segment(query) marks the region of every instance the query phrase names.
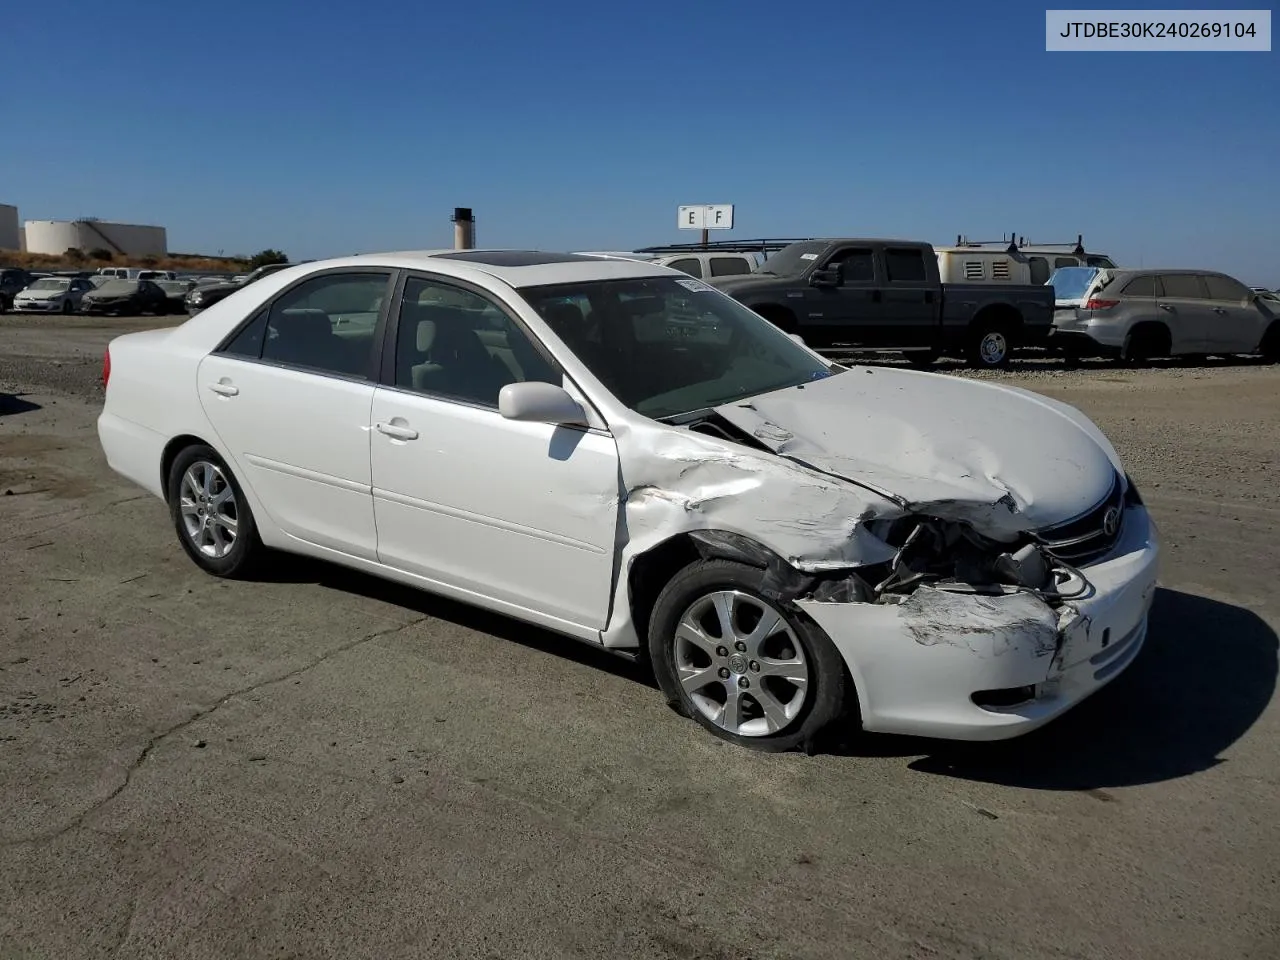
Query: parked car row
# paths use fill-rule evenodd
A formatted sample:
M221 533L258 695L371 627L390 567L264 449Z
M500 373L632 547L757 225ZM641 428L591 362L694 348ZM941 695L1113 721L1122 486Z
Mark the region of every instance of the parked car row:
M1218 272L1189 270L1122 271L1109 255L1086 250L1080 236L1075 244L971 243L960 237L952 248L894 240L843 239L767 240L644 248L633 252L591 252L587 255L660 263L704 280L817 349L902 351L914 365L926 367L942 356L963 356L974 367L1000 367L1022 347L1046 347L1073 362L1084 356L1114 356L1133 363L1162 356L1209 354L1256 354L1280 360L1280 296Z

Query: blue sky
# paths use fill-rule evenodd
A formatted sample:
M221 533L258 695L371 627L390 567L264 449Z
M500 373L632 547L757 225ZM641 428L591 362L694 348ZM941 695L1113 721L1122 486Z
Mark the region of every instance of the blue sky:
M183 4L118 0L108 5L45 1L8 10L5 31L13 48L0 67L8 135L0 157L0 201L19 205L23 219L87 217L166 225L173 251L244 253L277 246L296 259L370 251L452 245L452 208L474 207L479 245L565 249L620 248L697 239L675 228L678 203L735 203L738 227L724 236L889 235L944 243L961 233L984 239L1012 231L1050 242L1076 236L1126 262L1226 269L1250 283L1280 284L1280 53L1052 54L1044 52L1044 6L1026 2L801 4L708 0L676 4L491 0L462 5L384 0Z

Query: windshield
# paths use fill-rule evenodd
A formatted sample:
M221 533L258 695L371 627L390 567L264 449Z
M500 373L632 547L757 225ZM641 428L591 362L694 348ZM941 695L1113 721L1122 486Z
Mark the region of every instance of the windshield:
M1100 271L1095 267L1066 267L1055 270L1046 283L1054 288L1056 299L1061 300L1081 299L1088 288Z
M70 279L45 278L36 281L28 287L29 290L40 291L64 290L70 287Z
M828 246L828 242L819 240L794 243L769 256L756 272L784 276L798 275L808 268Z
M108 295L129 295L136 291L138 287L138 281L116 279L111 279L100 286L98 292Z
M181 293L186 293L190 285L184 281L162 280L157 282L157 285L161 287L165 292L170 294Z
M521 289L521 294L584 364L622 402L641 414L657 419L711 407L829 376L834 370L760 316L697 279L660 277L587 282Z

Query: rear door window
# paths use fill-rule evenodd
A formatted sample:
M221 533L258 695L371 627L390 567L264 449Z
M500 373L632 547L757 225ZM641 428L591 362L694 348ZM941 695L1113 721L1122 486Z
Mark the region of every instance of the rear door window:
M923 251L918 248L887 248L885 252L885 259L888 282L923 282L928 280Z
M1201 277L1190 274L1168 274L1161 277L1164 297L1179 299L1207 299L1207 294Z

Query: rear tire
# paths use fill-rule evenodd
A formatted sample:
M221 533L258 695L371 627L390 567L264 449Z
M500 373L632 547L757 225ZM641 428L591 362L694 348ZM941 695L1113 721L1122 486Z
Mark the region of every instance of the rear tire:
M1171 338L1167 329L1162 326L1141 326L1131 330L1126 334L1121 353L1121 359L1128 364L1138 366L1143 365L1158 357L1166 357L1171 355Z
M1280 321L1274 321L1267 330L1260 343L1259 351L1265 361L1272 363L1280 362Z
M845 712L846 703L854 698L852 685L840 654L823 631L793 608L764 597L764 571L741 563L718 559L697 561L680 570L659 594L650 619L648 653L660 688L674 711L693 719L718 738L755 750L778 752L811 745L819 733Z
M64 315L71 315L74 311L73 305L70 299L64 299L61 308L61 313Z
M1007 366L1013 351L1012 336L1004 326L989 322L976 325L971 333L967 347L967 359L970 366L979 369L998 369Z
M230 469L213 449L204 444L196 444L180 450L170 467L166 488L171 514L180 543L191 559L210 575L227 578L242 578L250 574L266 549L258 536L254 518L241 488Z

